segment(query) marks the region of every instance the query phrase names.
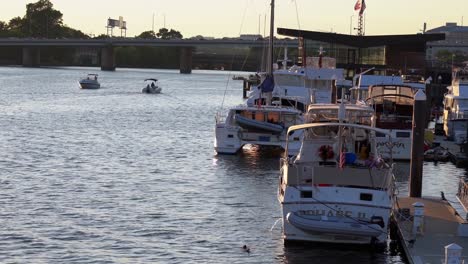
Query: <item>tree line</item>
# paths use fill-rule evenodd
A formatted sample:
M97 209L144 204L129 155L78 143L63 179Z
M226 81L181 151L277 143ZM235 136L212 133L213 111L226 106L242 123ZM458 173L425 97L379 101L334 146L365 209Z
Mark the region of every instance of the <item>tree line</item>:
M18 16L13 18L8 22L0 21L0 38L73 38L88 39L95 38L97 39L110 38L110 36L103 34L94 37L72 28L63 23L63 14L58 10L54 9L53 4L48 0L40 0L34 3L30 3L26 5L26 14L22 17ZM115 50L117 66L138 67L146 67L177 68L179 63L179 49L168 47L120 47ZM41 50L41 63L45 65L77 65L76 58L71 55L76 52L75 48L63 47L43 47ZM183 35L178 31L173 29L161 28L158 32L150 31L145 31L134 37L146 39L182 39ZM0 63L21 63L22 49L17 47L6 47L0 49ZM91 60L84 60L86 63L78 62L87 66L91 66ZM95 52L99 55L99 50Z

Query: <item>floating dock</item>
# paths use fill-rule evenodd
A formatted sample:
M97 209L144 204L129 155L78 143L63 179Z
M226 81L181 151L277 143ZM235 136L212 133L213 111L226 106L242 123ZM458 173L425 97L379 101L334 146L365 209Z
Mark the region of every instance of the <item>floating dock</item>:
M463 259L468 260L468 223L465 215L461 216L453 206L441 194L441 197L424 197L420 198L406 197L399 197L394 207L392 236L397 234L407 257L409 263L421 264L436 263L463 263ZM468 185L462 181L460 182L459 193L457 196L462 204L468 200ZM464 214L466 214L466 208Z

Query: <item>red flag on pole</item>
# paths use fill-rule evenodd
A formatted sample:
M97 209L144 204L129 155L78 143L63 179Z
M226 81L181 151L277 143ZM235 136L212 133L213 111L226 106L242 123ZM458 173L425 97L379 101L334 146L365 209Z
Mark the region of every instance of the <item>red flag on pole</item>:
M357 0L356 5L355 3L354 10L356 11L361 9L361 0Z
M364 11L366 8L365 0L357 0L357 1L354 7L354 10L357 11L359 10L359 15L362 15Z

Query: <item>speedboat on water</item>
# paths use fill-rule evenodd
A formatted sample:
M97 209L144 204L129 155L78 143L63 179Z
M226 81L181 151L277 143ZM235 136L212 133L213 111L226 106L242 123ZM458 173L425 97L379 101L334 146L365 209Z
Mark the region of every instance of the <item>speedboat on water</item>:
M98 74L88 74L87 77L80 80L79 83L81 89L98 89L100 88L100 84L98 81Z
M146 85L142 90L142 93L146 93L155 94L161 93L162 89L162 88L157 85L156 86L157 79L149 78L151 79L145 79Z
M388 131L370 126L356 123L344 123L345 118L340 118L340 122L316 122L293 126L288 129L288 134L301 130L304 134L298 155L291 157L285 154L282 160L278 192L278 199L282 208L283 234L284 242L301 241L348 244L360 244L385 243L392 205L395 197L395 181L393 173L393 165L380 157L379 150L376 145L376 133L383 134L390 138ZM359 145L365 145L369 147L368 155L362 155L363 151L359 149ZM352 114L345 109L347 118ZM365 138L358 136L365 134Z

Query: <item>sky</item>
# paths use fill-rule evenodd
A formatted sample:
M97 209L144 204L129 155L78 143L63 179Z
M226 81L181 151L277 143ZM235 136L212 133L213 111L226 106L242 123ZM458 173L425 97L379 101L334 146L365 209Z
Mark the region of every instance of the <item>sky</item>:
M180 31L184 37L200 35L207 37L235 37L241 34L269 34L268 21L270 0L112 0L51 0L55 9L62 12L64 24L88 34L100 35L106 33L106 22L109 17L115 19L122 16L127 23L127 36L132 37L153 28L153 19L155 31L163 27ZM421 32L425 21L428 29L444 26L446 22L454 22L468 26L468 0L366 0L365 21L365 35L414 34ZM357 25L358 14L354 9L355 0L276 0L275 27L280 27L315 31L332 32L344 34L357 33L351 29ZM24 17L26 10L26 4L38 1L34 0L1 0L0 21L8 22L12 18L17 16ZM118 29L114 29L114 34L120 34Z

